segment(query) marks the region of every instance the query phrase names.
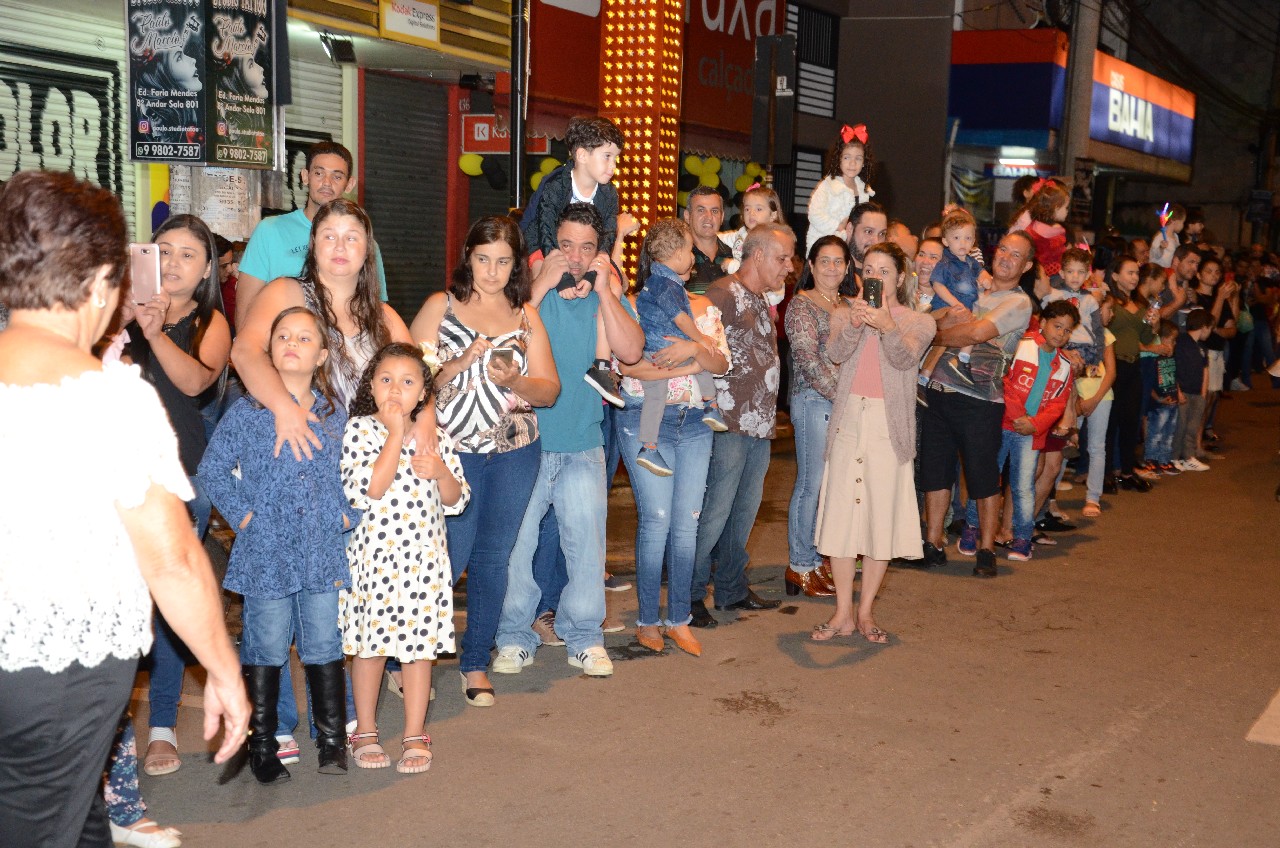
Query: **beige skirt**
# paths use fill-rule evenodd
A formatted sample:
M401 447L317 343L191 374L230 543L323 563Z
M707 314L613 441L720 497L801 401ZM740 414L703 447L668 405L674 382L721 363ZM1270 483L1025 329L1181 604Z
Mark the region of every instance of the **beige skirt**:
M818 551L823 555L842 558L862 556L885 561L896 558L917 559L923 556L919 515L911 462L899 463L891 445L883 400L851 394L839 422L824 471L819 502L815 539Z

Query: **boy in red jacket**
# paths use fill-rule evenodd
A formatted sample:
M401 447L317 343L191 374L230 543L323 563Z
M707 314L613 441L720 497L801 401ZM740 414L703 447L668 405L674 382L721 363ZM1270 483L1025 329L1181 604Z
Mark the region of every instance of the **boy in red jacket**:
M1060 352L1080 320L1078 309L1067 300L1049 303L1041 313L1038 328L1030 329L1020 342L1004 380L1004 413L1001 445L998 462L1002 468L1007 458L1009 465L1007 481L1013 508L1013 537L1008 556L1011 561L1027 561L1032 559L1035 498L1034 484L1039 451L1043 448L1047 434L1061 417L1071 396L1074 377L1072 365ZM969 501L969 521L977 524L976 503Z

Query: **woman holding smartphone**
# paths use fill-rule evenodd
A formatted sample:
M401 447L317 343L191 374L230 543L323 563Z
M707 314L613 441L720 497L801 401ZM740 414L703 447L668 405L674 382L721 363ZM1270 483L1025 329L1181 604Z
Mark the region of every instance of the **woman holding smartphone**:
M130 340L126 351L158 393L178 438L180 456L196 496L190 504L198 538L203 538L212 508L196 474L206 446L206 431L197 398L224 376L231 346L230 328L222 310L215 243L211 231L199 217L184 214L170 217L152 235L160 256L160 288L148 302L124 309L127 318L132 311L132 321L125 326ZM150 674L150 736L142 770L153 776L171 773L180 768L175 727L186 661L166 618L157 616Z
M858 633L872 643L886 643L889 635L877 626L872 614L875 598L891 558L921 559L920 521L913 477L913 463L916 447L916 387L920 361L937 331L933 317L913 311L914 285L908 274L908 259L897 245L885 241L868 248L864 258L862 296L849 308L833 312L827 354L840 368L826 443L826 464L819 501L816 535L817 550L830 557L836 592L836 610L827 622L816 626L810 637L819 642ZM862 593L856 614L853 605L854 559L862 557Z
M548 337L537 310L529 305L531 285L523 238L516 222L505 216L485 216L472 225L448 291L430 296L413 322L410 333L429 359L437 356L440 364L435 376L437 424L454 438L465 476L471 488L471 503L462 514L446 516L447 540L455 584L467 572L467 620L459 662L465 700L473 707L493 706L495 698L487 671L506 591L508 561L539 470L541 447L534 407L551 406L561 390Z

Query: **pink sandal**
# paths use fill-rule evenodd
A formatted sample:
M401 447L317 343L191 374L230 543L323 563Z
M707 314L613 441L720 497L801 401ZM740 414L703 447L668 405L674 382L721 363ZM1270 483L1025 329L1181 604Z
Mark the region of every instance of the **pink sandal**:
M426 744L426 749L403 747L402 755L396 766L397 773L408 774L422 773L429 770L433 758L430 750L431 740L427 734L406 737L402 738L402 747L411 742L421 742ZM408 766L407 762L413 760L425 760L425 764Z
M348 748L357 767L364 769L374 769L385 768L390 765L390 759L381 745L377 741L379 732L375 731L363 733L353 733L348 736ZM355 747L358 740L372 738L374 742ZM366 760L362 758L367 754L380 756L380 760Z

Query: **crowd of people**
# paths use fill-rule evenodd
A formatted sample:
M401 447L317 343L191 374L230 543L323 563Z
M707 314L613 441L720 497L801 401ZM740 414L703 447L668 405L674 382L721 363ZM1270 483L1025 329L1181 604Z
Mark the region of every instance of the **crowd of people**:
M261 784L281 783L302 757L289 657L295 646L305 674L307 721L321 774L390 767L418 774L433 764L426 722L436 660L456 653L465 703L490 708L498 698L492 675L518 674L544 647L565 645L569 665L597 678L614 673L605 643L606 533L608 489L621 462L636 501L634 640L645 649L699 655L720 613L777 608L748 585L748 548L781 419L791 421L797 468L788 517L787 594L835 598L810 638L890 641L875 619L875 598L889 565L945 566L951 541L980 578L997 576L997 551L1023 562L1073 524L1054 502L1057 489L1085 485L1084 518L1101 519L1104 495L1149 491L1155 480L1210 468L1217 403L1273 364L1280 262L1256 248L1230 256L1206 239L1201 222L1176 205L1150 240L1099 235L1090 246L1068 227L1069 189L1056 179L1019 181L1020 209L985 257L973 214L951 206L916 234L877 201L868 128L842 127L811 205L803 255L774 190L757 183L743 193L739 226L726 229L724 197L706 186L690 191L682 215L648 222L634 278L622 271L621 244L639 228L610 182L626 141L606 118L573 118L565 135L570 161L546 177L521 218L489 215L473 223L445 291L430 296L408 324L389 305L372 220L347 194L356 184L350 152L329 141L311 147L302 174L307 206L259 225L237 265L233 246L192 215L174 215L152 234L161 256L159 290L142 299L122 285L128 261L123 214L111 194L59 173L15 174L0 193L0 298L9 314L0 336L0 444L10 481L1 486L9 560L47 563L0 573L0 736L0 832L28 834L30 844L180 845L179 834L146 818L136 774L167 775L182 767L175 720L187 661L207 668L205 738L225 724L219 762L247 743L248 769ZM214 512L236 534L222 588L244 598L238 662L201 542ZM139 764L126 700L141 655L150 674L150 733ZM404 700L398 759L383 747L376 716L383 685ZM453 591L465 577L467 619L456 634Z

